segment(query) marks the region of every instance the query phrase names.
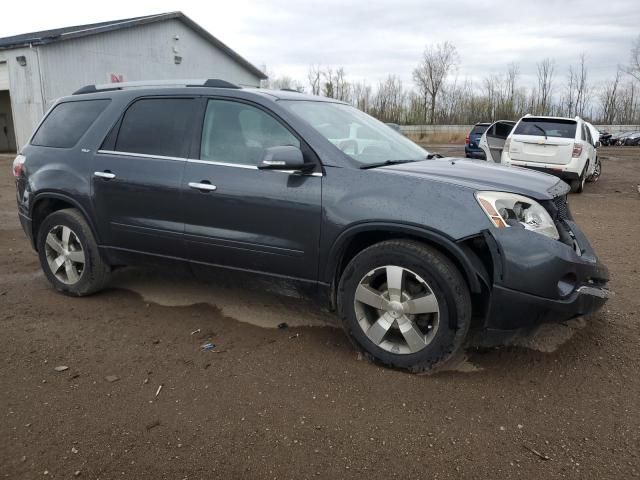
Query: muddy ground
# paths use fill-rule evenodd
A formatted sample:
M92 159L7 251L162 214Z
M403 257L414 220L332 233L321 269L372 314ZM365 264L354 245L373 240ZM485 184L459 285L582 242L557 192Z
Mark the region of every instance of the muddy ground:
M257 290L224 275L212 285L163 272L122 271L105 293L73 300L53 292L40 272L37 258L27 242L16 217L9 156L0 156L0 478L21 479L45 478L138 479L282 478L618 478L640 477L640 292L638 286L640 263L640 149L603 147L603 178L569 199L574 213L612 274L611 288L616 294L603 311L587 319L549 327L524 345L485 350L467 349L465 359L436 375L418 376L380 368L359 359L340 329L322 325L331 317L286 289L274 293L267 283ZM459 155L461 148L438 146L431 150ZM209 340L217 345L214 351L202 352L200 346ZM304 326L282 329L272 328L282 322ZM67 371L55 372L56 366L69 366Z

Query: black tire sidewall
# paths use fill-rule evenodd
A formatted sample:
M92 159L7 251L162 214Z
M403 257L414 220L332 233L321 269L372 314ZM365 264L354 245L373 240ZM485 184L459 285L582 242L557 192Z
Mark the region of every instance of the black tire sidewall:
M346 332L352 342L372 360L385 365L419 371L428 369L446 360L462 345L469 327L470 319L470 306L460 299L468 296L468 290L463 280L453 265L443 257L434 254L428 255L432 261L425 261L424 256L416 254L413 249L404 249L395 247L394 251L387 249L374 250L367 249L353 259L343 273L338 290L338 309ZM395 354L381 348L369 339L358 323L354 307L355 291L361 279L370 271L385 265L397 265L412 271L423 278L431 288L439 303L439 323L437 332L427 347L413 354Z
M105 269L94 238L89 226L76 209L67 209L57 211L47 216L38 229L37 238L38 254L42 269L46 277L56 290L71 296L79 296L86 295L94 291L97 281L101 279L101 269ZM68 226L77 237L83 248L85 255L85 265L79 281L72 285L66 284L57 279L49 267L46 257L45 243L47 235L54 226Z

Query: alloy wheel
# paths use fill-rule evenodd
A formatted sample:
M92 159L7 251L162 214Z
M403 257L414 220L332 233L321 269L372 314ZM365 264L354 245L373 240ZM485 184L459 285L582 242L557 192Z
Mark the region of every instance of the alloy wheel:
M52 228L47 235L45 242L45 251L46 257L50 270L59 281L67 285L72 285L77 283L80 279L84 271L85 265L85 253L82 245L76 233L67 226L57 225Z
M354 305L357 320L365 335L380 348L395 354L412 354L420 351L430 344L438 329L440 313L438 301L433 291L426 281L410 270L399 266L389 265L370 270L359 282L355 292Z

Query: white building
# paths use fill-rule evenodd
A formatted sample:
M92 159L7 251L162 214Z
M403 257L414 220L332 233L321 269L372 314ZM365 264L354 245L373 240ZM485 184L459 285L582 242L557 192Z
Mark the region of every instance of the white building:
M155 79L218 78L243 86L258 87L261 80L266 78L264 73L179 11L163 14L77 26L0 38L0 151L15 151L25 144L33 130L46 111L57 98L68 95L84 85Z

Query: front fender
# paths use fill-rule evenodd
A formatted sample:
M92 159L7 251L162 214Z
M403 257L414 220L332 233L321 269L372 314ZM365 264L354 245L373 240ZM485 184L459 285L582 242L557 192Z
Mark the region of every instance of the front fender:
M374 233L379 232L385 232L424 240L425 242L433 245L454 260L460 266L472 292L478 294L481 290L478 271L462 249L455 241L444 234L418 225L405 224L390 222L362 222L348 227L338 236L332 245L322 277L327 284L331 284L336 280L339 267L342 261L345 252L349 244L357 235L368 232Z

